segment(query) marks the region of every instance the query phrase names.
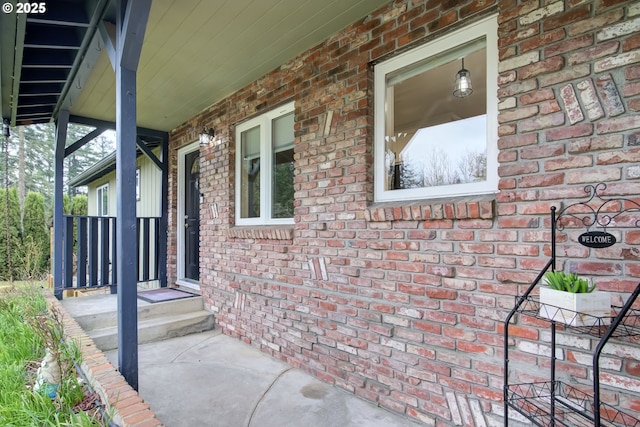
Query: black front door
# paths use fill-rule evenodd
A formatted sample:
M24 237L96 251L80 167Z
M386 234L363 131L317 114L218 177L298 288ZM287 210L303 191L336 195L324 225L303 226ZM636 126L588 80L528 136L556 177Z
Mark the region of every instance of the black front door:
M199 225L200 203L199 178L199 150L185 155L185 198L184 202L185 210L185 278L197 281L199 280Z

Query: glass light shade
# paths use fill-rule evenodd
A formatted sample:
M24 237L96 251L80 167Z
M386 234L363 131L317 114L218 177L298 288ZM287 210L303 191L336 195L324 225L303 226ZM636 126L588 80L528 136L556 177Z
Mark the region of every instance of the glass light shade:
M204 146L212 144L214 140L215 134L213 128L206 129L206 127L203 127L203 129L199 136L200 145Z
M462 67L456 75L455 83L454 88L453 95L457 97L462 98L466 97L472 94L473 90L472 85L470 73L467 69L464 68L464 59L462 62Z

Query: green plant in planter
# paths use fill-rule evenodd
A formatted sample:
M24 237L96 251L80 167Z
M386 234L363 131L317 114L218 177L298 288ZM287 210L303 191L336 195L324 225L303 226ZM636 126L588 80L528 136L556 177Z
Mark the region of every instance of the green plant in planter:
M547 284L551 289L572 293L590 293L594 291L596 287L595 283L591 284L585 279L581 278L575 273L567 273L560 271L550 271L545 274L545 280Z

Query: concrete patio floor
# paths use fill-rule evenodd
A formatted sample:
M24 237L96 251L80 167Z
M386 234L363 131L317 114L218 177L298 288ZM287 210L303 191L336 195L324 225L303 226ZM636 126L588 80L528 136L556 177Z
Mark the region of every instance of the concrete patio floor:
M275 359L244 343L213 330L139 346L139 393L166 427L283 427L287 426L332 427L380 427L419 426L407 418L394 414L358 398L336 387L323 383L304 372ZM113 365L117 366L117 350L105 353Z

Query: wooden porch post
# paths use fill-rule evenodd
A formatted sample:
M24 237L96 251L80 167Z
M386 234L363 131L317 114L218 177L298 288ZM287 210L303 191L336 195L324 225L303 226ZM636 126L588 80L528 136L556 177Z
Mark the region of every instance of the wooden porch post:
M167 254L168 204L168 177L169 173L168 140L168 135L162 139L162 162L161 205L160 219L159 236L159 255L158 259L159 267L158 272L161 287L167 287Z
M64 224L63 211L63 174L67 129L69 121L69 110L61 110L58 115L55 132L55 152L54 175L54 206L53 225L54 229L53 248L53 266L54 294L57 299L61 300L63 296L63 261L62 257L63 247L63 228ZM66 274L71 274L71 272L66 272Z
M138 256L136 214L136 142L137 136L136 117L136 76L144 34L148 19L151 0L118 0L117 5L116 39L117 51L115 68L116 72L116 129L117 143L116 158L117 224L116 228L117 254L118 332L118 356L119 370L132 388L138 390L137 270L136 263Z

